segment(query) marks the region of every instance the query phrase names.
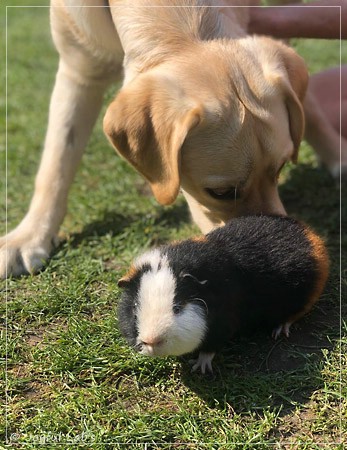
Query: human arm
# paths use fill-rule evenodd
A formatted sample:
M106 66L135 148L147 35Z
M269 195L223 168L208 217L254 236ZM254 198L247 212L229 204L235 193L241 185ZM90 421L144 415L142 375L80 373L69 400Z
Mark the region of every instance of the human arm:
M268 7L254 7L250 8L250 19L248 29L249 33L270 35L279 39L300 38L340 39L340 6L341 8L341 39L347 39L347 0L317 0L304 5L292 5Z

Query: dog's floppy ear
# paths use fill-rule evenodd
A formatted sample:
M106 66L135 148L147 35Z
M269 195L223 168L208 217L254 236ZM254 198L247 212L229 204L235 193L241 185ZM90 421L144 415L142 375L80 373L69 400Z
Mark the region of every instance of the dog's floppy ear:
M289 115L289 121L290 131L294 145L294 153L292 158L293 162L297 162L299 148L305 129L305 118L304 111L302 106L308 85L308 71L303 59L292 49L282 44L282 57L288 76L290 87L285 83L286 99L286 103ZM283 84L283 77L281 81Z
M178 194L180 185L180 174L181 148L190 131L201 122L203 109L200 105L187 99L180 87L175 85L167 78L147 74L140 75L121 90L109 107L104 118L104 130L109 140L120 154L127 160L149 181L154 195L158 202L165 205L170 204L175 200Z
M308 73L306 65L303 59L292 49L283 43L267 38L260 38L269 45L268 59L269 65L266 71L266 76L275 84L279 84L284 93L286 106L288 111L290 132L294 147L294 153L292 158L293 162L297 162L298 152L301 140L303 136L305 127L305 118L302 104L306 93L308 82Z

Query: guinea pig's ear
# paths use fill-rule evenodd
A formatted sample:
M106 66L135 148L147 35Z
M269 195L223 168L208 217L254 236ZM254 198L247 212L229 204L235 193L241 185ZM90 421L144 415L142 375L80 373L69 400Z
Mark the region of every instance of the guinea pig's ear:
M186 278L192 279L194 282L199 284L203 286L207 286L209 282L208 280L200 280L194 276L188 273L186 273L183 271L181 271L179 276L183 279Z
M126 276L125 276L120 279L119 280L117 284L119 288L125 288L130 284L131 280L131 279Z
M123 277L119 279L118 284L117 282L118 287L122 288L126 288L131 282L135 275L137 271L135 267L132 265L129 270Z

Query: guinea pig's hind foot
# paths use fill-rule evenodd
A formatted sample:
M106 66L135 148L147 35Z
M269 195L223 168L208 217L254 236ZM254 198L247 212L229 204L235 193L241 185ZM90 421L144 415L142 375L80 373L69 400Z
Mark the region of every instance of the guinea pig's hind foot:
M200 352L197 360L191 360L190 363L193 364L192 369L191 371L194 372L200 368L203 375L206 373L206 370L212 374L213 372L212 365L212 361L215 355L215 353L210 353Z
M272 334L272 338L276 340L282 333L288 338L290 333L290 330L291 322L287 322L285 323L280 325L273 330Z

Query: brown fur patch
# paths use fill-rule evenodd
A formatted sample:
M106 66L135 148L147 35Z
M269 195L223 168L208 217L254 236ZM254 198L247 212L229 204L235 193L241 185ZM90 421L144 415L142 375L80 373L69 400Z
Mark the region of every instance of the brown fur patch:
M305 230L307 238L311 245L312 256L315 261L317 265L317 275L316 284L313 291L307 301L302 311L288 319L287 322L292 323L299 319L312 309L313 305L317 302L323 291L328 278L330 265L329 256L324 242L322 238L321 238L308 227L306 227Z
M311 297L311 304L318 300L319 297L322 293L329 275L329 269L330 265L329 256L324 242L318 235L314 233L311 229L307 228L306 231L306 235L311 244L312 248L312 255L317 263L319 275L317 281L315 289Z
M201 235L199 236L195 236L191 238L192 241L202 243L207 242L207 239L205 235Z

